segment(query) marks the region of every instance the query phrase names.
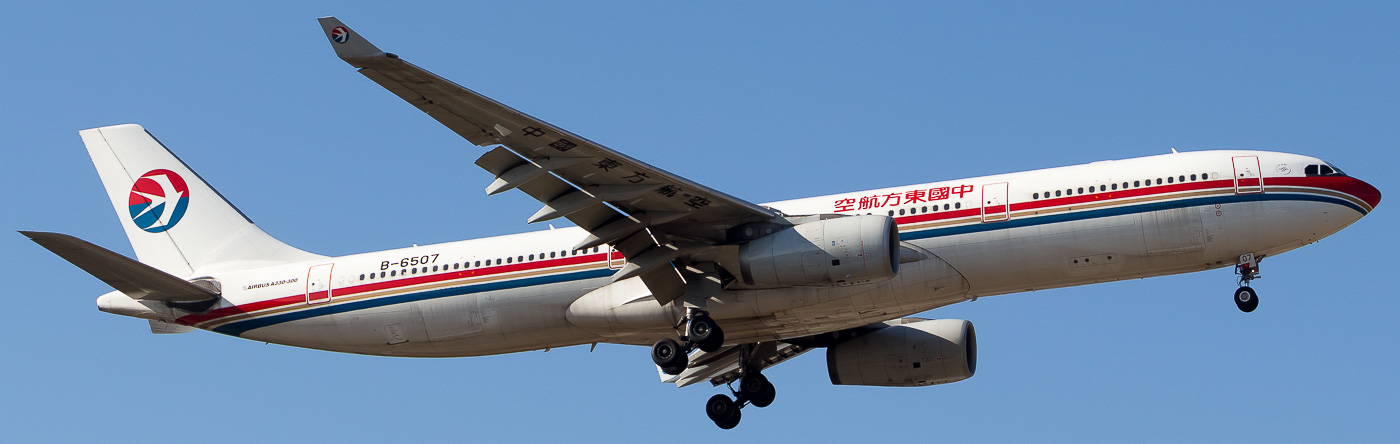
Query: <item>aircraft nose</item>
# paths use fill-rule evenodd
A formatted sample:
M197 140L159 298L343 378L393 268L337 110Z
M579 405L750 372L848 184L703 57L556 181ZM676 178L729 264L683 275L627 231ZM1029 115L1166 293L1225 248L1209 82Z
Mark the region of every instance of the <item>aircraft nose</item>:
M1364 201L1373 209L1378 205L1381 200L1381 194L1378 189L1366 182L1359 179L1355 179L1354 190L1352 194Z

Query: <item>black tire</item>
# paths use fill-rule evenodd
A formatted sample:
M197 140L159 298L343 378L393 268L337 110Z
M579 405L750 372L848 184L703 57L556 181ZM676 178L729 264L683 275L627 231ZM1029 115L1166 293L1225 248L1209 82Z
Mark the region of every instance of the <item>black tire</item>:
M742 400L750 401L752 403L757 399L761 398L767 386L771 385L765 376L760 373L756 373L742 377L739 382L738 397Z
M737 425L740 408L729 396L721 394L716 394L707 401L705 409L708 417L722 428L732 428L733 425L726 427L723 425L732 421Z
M727 421L721 422L716 422L716 425L722 429L727 430L732 429L738 425L742 417L741 410L735 410L732 418Z
M724 339L724 334L721 328L717 325L713 319L708 316L701 315L693 317L689 324L688 339L693 343L701 350L707 352L713 352L718 350L722 347Z
M766 380L762 392L757 397L750 399L751 405L761 408L767 407L774 401L776 394L775 386L769 381Z
M1240 311L1248 313L1254 311L1257 307L1259 303L1259 299L1256 292L1250 287L1247 286L1243 286L1236 290L1234 296L1235 302Z
M663 372L672 375L677 375L684 371L688 364L688 357L683 349L677 341L669 338L664 338L653 345L652 352L652 358L655 364L662 368Z

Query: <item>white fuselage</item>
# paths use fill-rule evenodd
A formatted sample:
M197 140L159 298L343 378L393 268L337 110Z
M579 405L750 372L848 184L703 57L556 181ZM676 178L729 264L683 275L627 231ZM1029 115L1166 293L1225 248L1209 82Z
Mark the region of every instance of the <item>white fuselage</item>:
M904 316L978 297L1235 266L1240 255L1270 256L1312 243L1353 223L1372 209L1380 197L1373 187L1348 176L1306 176L1305 167L1325 163L1313 157L1270 152L1214 151L1173 154L776 202L765 205L788 214L887 214L896 218L906 250L897 277L883 282L840 287L732 288L709 300L706 308L724 328L730 343L798 337L844 329ZM207 314L178 313L175 322L244 338L310 348L378 355L447 357L495 354L600 342L648 345L671 332L680 309L648 300L644 289L596 292L624 262L606 246L576 253L567 250L588 235L579 228L559 229L330 258L320 261L241 270L197 270L196 275L217 278L224 300Z

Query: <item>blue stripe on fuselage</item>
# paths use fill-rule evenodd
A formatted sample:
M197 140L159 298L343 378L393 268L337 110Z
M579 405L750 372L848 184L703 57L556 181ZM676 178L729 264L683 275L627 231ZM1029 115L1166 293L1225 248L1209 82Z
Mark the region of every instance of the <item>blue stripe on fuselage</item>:
M484 292L611 276L616 270L602 268L598 269L471 285L432 290L322 306L293 312L259 317L242 321L237 321L211 329L215 332L234 336L238 336L250 330L282 323L315 317L404 303Z

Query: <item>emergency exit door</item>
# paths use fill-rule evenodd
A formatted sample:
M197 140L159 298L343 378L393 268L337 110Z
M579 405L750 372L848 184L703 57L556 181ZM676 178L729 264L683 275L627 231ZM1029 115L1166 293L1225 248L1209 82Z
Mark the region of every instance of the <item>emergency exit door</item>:
M334 264L324 264L314 266L309 269L306 281L306 304L312 304L323 303L329 301L331 297L331 275Z
M988 184L982 186L982 222L988 222L1003 221L1009 219L1009 185L1005 182Z

